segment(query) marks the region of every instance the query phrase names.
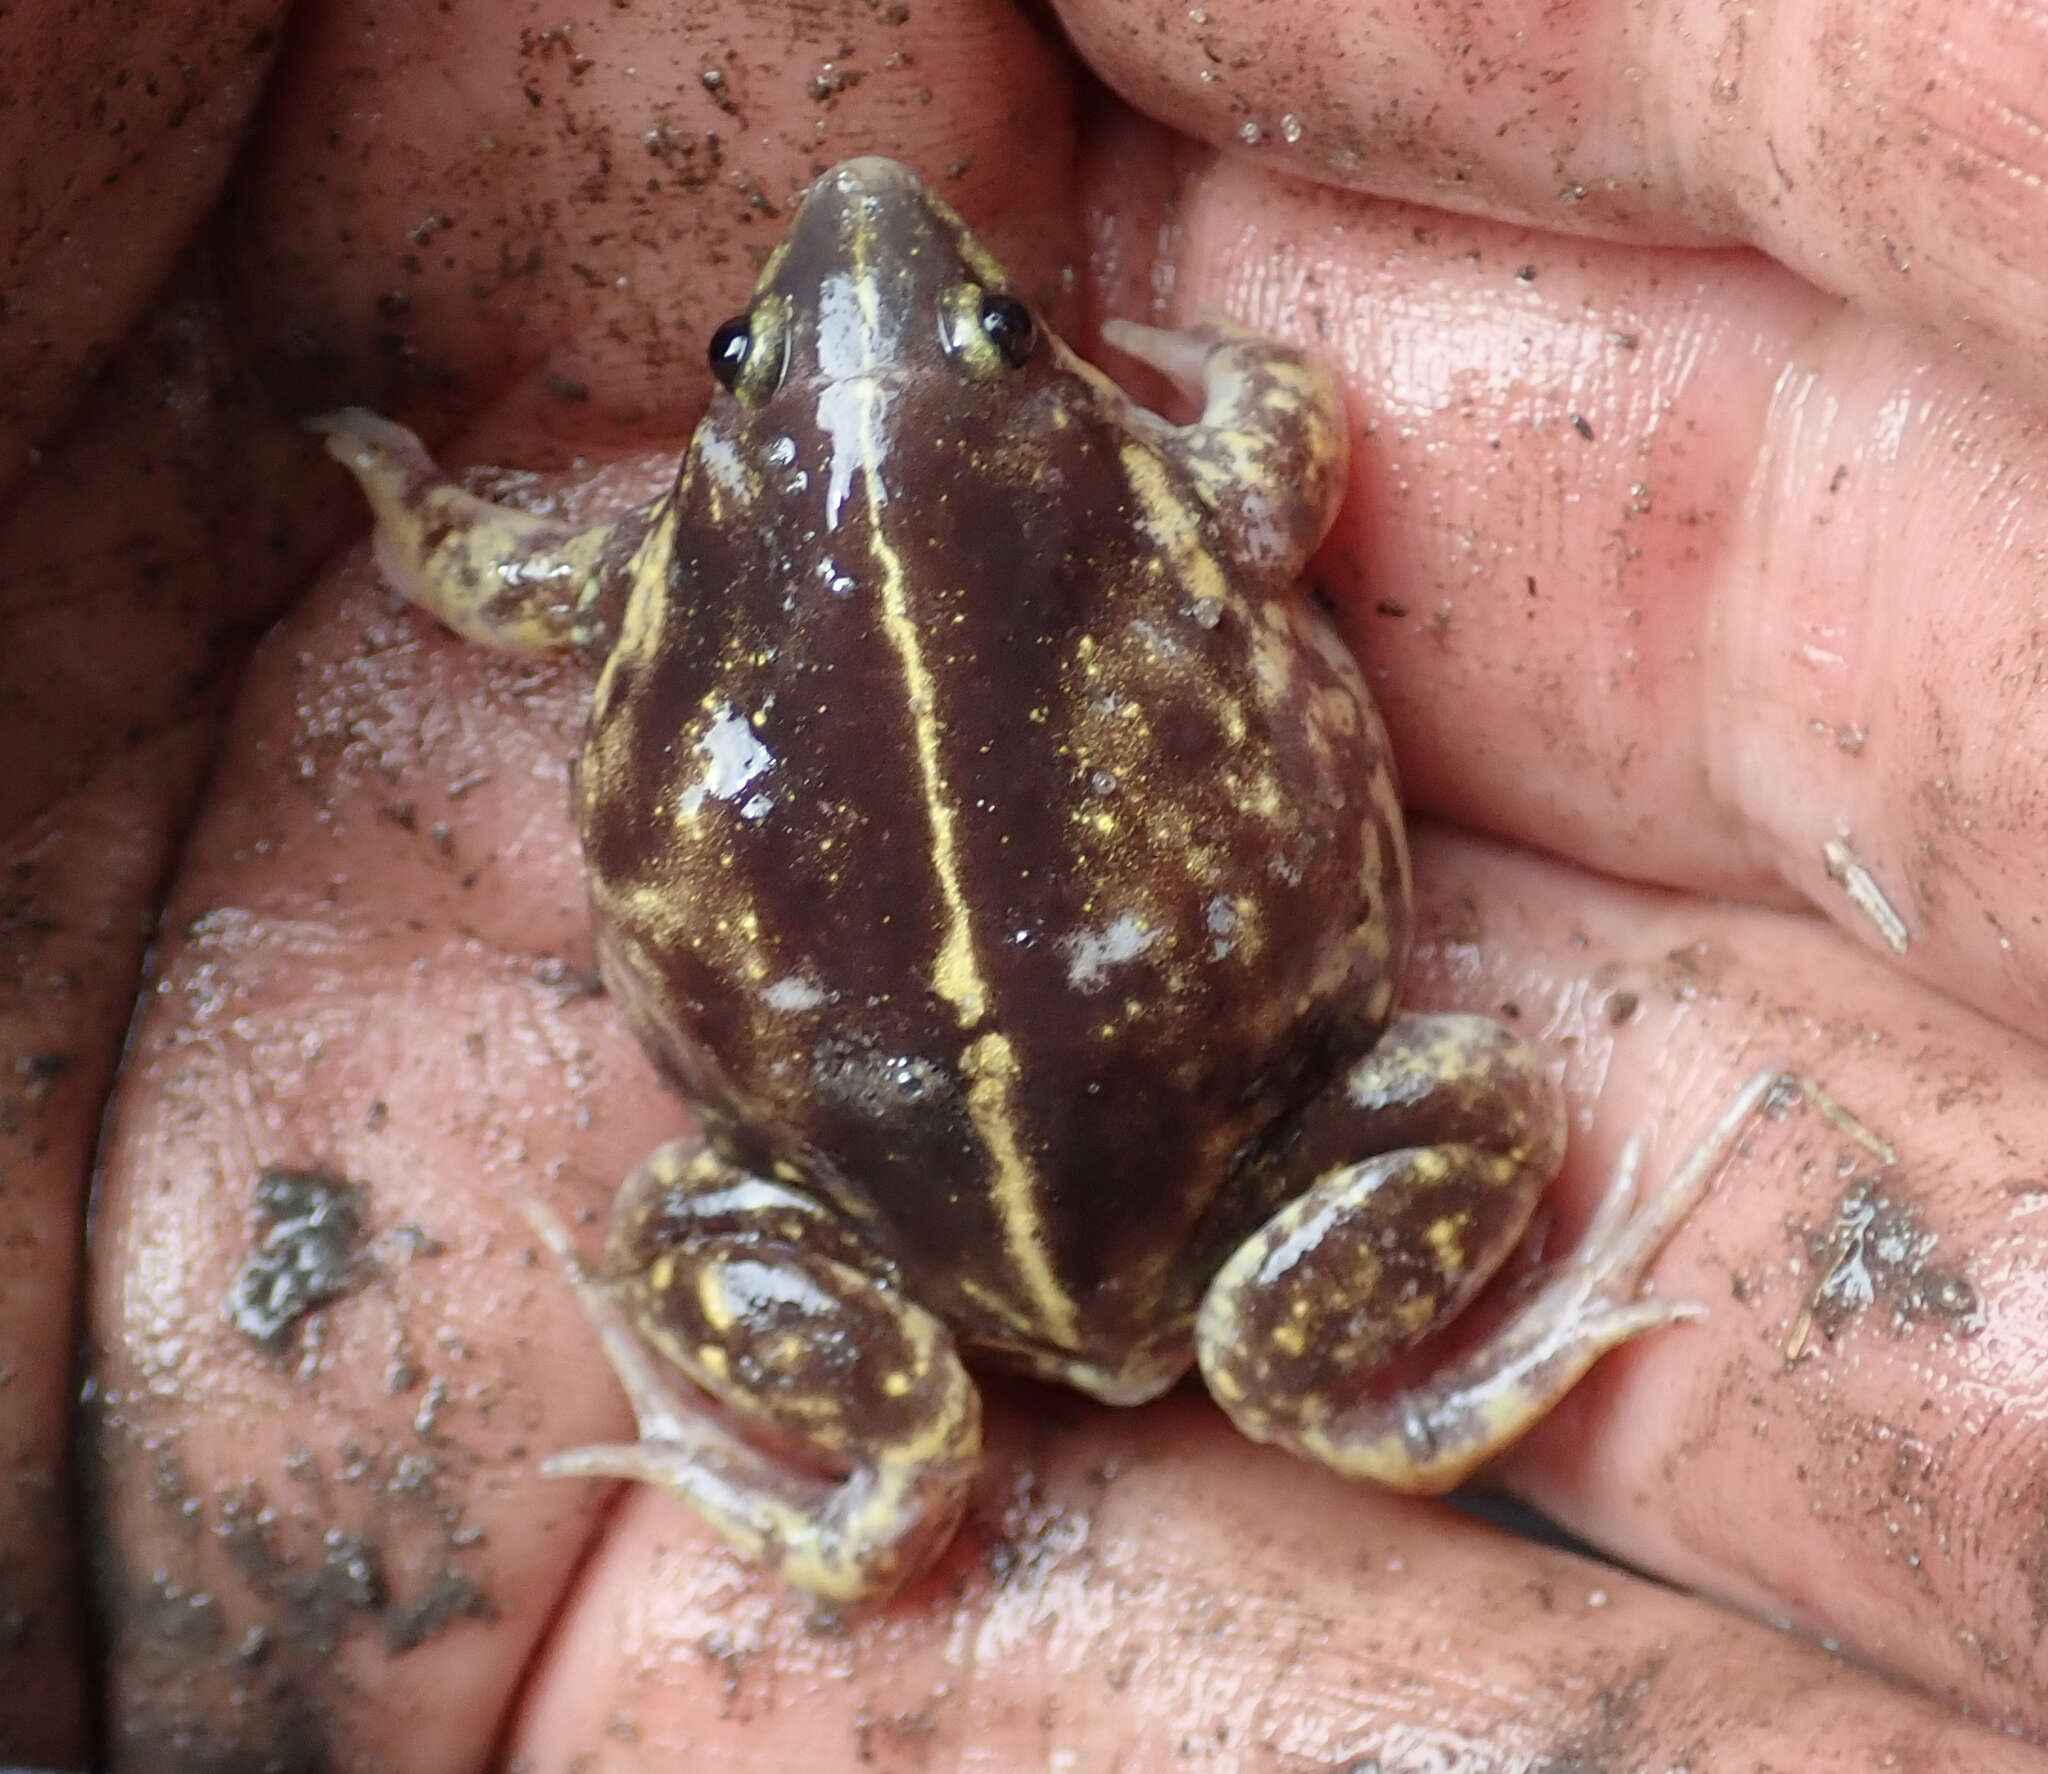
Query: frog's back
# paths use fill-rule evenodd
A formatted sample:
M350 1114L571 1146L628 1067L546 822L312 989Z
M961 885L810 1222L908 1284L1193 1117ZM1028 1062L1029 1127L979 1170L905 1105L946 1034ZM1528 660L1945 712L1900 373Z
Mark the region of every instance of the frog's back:
M1407 916L1405 863L1378 724L1340 647L1292 591L1236 590L1207 568L1209 539L1173 474L1113 417L1051 400L1007 408L1001 430L972 435L954 404L917 415L912 390L880 391L896 447L835 480L824 436L786 466L812 484L741 521L681 525L673 576L693 590L636 615L602 682L583 765L583 817L608 971L629 1015L736 1156L797 1173L880 1230L931 1304L995 1339L1104 1345L1156 1320L1235 1150L1383 1021ZM655 780L653 795L591 793L593 780Z
M1405 855L1382 735L1348 657L1291 588L1245 582L1222 564L1214 523L1145 420L1002 294L1002 271L923 188L856 180L844 210L812 201L757 293L735 398L714 405L687 459L671 516L637 588L595 700L578 792L606 972L628 1015L733 1157L808 1183L872 1229L924 1300L983 1342L1104 1354L1191 1303L1191 1269L1225 1230L1204 1222L1236 1151L1385 1020L1408 917Z

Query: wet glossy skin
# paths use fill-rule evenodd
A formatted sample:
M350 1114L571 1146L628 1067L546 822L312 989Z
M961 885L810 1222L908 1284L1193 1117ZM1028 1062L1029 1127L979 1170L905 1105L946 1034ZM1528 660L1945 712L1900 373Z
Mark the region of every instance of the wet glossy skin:
M1298 584L1343 492L1346 421L1334 384L1293 349L1215 327L1177 336L1124 327L1113 341L1206 394L1203 418L1185 429L1155 420L1036 324L954 213L892 162L854 161L820 181L714 359L730 372L665 499L584 534L473 501L438 475L409 434L363 413L325 422L379 512L382 559L416 601L468 635L512 651L578 650L603 663L575 785L605 980L660 1068L697 1110L705 1135L657 1151L623 1186L604 1272L589 1278L543 1214L636 1406L641 1440L557 1457L549 1469L661 1482L798 1585L842 1600L894 1589L932 1559L957 1524L979 1447L978 1398L960 1358L1000 1362L1124 1404L1157 1395L1194 1362L1240 1426L1346 1471L1417 1489L1442 1488L1528 1425L1603 1349L1686 1310L1632 1299L1666 1224L1613 1211L1606 1241L1450 1376L1387 1399L1368 1395L1373 1373L1459 1310L1513 1247L1564 1146L1557 1087L1524 1044L1483 1019L1394 1015L1411 911L1406 844L1385 737L1355 668Z

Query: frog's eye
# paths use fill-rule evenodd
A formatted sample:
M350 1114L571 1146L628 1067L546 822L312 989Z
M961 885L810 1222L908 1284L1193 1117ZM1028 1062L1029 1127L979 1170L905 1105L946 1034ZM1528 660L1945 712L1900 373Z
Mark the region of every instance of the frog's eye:
M787 295L771 293L759 296L747 311L724 322L712 334L707 353L710 370L721 385L746 407L756 408L773 396L781 383L787 366L790 336L790 315Z
M940 341L951 360L977 380L992 383L1023 367L1032 358L1038 339L1038 325L1029 306L1013 295L968 281L951 285L940 295Z
M712 335L708 350L708 362L713 375L728 392L733 391L752 351L754 343L750 316L743 314L729 319L717 327Z
M980 322L982 331L1011 369L1021 368L1030 357L1036 342L1036 324L1030 309L1015 297L999 292L988 292L982 298Z

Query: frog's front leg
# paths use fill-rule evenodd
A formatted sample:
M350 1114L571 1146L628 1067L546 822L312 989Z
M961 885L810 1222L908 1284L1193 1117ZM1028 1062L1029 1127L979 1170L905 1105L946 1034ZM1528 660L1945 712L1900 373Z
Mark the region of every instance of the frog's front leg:
M364 409L350 408L311 420L308 427L324 435L329 453L356 477L378 521L374 547L380 569L409 599L466 638L507 653L533 656L572 651L599 662L611 651L631 587L649 573L662 583L673 539L672 500L666 495L599 525L581 527L480 499L445 476L413 432Z
M955 1533L980 1454L980 1400L944 1324L896 1289L857 1229L802 1192L740 1171L694 1141L662 1146L630 1178L619 1195L605 1274L588 1276L552 1215L529 1203L529 1217L566 1267L638 1418L638 1442L570 1450L544 1462L548 1476L608 1476L647 1481L678 1496L735 1546L803 1590L841 1603L887 1594L922 1571Z
M1291 586L1328 531L1343 499L1348 465L1348 440L1342 391L1328 371L1301 351L1217 319L1175 332L1113 318L1102 325L1103 341L1145 363L1205 403L1198 419L1186 426L1159 425L1151 444L1185 471L1219 523L1225 553L1241 572Z
M1309 1185L1238 1249L1215 1275L1197 1318L1197 1354L1213 1394L1251 1438L1281 1443L1342 1473L1409 1491L1444 1491L1508 1446L1553 1407L1603 1353L1644 1332L1698 1314L1691 1301L1638 1298L1643 1272L1703 1190L1771 1080L1753 1084L1673 1178L1638 1206L1632 1161L1625 1163L1579 1247L1542 1278L1505 1324L1443 1371L1386 1396L1369 1395L1370 1377L1461 1311L1512 1251L1564 1150L1563 1100L1527 1045L1490 1020L1461 1016L1406 1016L1304 1116L1301 1130L1276 1161ZM1341 1161L1348 1151L1380 1150L1362 1162Z

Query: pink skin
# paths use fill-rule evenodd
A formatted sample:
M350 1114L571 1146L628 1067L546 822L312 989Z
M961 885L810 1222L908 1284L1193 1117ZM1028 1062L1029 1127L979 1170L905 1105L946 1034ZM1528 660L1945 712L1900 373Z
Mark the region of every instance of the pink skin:
M62 1455L69 1251L155 883L175 859L153 992L113 1111L90 1296L101 1382L122 1398L106 1479L126 1598L109 1691L119 1732L204 1723L234 1742L276 1743L278 1694L305 1701L334 1767L722 1767L1049 1762L1088 1768L1414 1760L2044 1770L2040 1394L2048 1111L2035 609L2048 522L2048 146L2026 126L2048 77L2039 7L1774 8L1774 38L1737 43L1729 9L1427 10L1260 7L1067 8L1082 50L1180 135L1108 107L1069 137L1061 56L1015 16L953 0L914 11L912 61L867 5L830 19L732 12L695 39L663 8L575 8L545 41L497 8L302 10L201 275L163 279L225 165L93 62L43 77L17 156L71 165L112 126L91 93L124 92L136 178L75 188L62 226L23 230L36 326L0 336L44 461L12 483L3 800L19 905L13 1051L72 1061L16 1073L3 1203L14 1264L0 1428L30 1497ZM1498 1475L1598 1544L1700 1594L1678 1595L1245 1445L1197 1398L1116 1414L1046 1391L995 1394L990 1473L969 1530L927 1585L826 1632L661 1497L537 1481L541 1456L627 1426L593 1340L511 1204L524 1187L576 1224L679 1118L602 1002L572 990L588 954L561 780L583 682L573 671L482 660L386 604L359 554L331 572L252 661L238 642L361 517L285 413L360 397L427 425L452 460L598 467L597 503L652 486L702 396L701 344L774 232L742 185L779 204L816 159L868 148L969 171L947 188L1038 291L1078 264L1064 330L1112 312L1168 323L1212 310L1317 344L1346 377L1358 416L1351 494L1323 574L1388 716L1415 804L1424 920L1411 1001L1498 1009L1557 1056L1576 1115L1552 1242L1571 1241L1631 1133L1651 1123L1656 1176L1760 1062L1783 1061L1890 1145L1891 1168L1811 1097L1762 1125L1654 1267L1654 1290L1710 1309L1605 1361ZM328 1310L319 1362L278 1362L220 1320L219 1299L249 1247L256 1168L322 1162L369 1185L376 1279ZM373 1614L347 1611L331 1654L212 1529L254 1492L277 1510L273 1549L315 1569L329 1528L373 1544L396 1599L454 1568L494 1604L394 1654ZM80 1740L79 1653L56 1599L37 1609L0 1755L58 1761ZM1814 1314L1815 1281L1853 1254L1826 1234L1872 1175L1911 1252L1859 1311ZM216 15L157 7L171 49L124 58L140 74L190 65L208 130L254 106L262 58L195 56ZM42 1506L0 1521L12 1567L61 1597L69 1547ZM1898 958L1823 867L1825 842L1846 838L1911 934ZM717 127L727 156L709 184L649 190L650 160ZM169 1631L195 1590L214 1598L218 1640ZM1748 1613L1831 1634L1857 1664L1771 1633ZM823 102L811 90L825 61L864 75ZM227 1655L253 1625L272 1634L260 1664ZM737 120L697 79L720 66Z

